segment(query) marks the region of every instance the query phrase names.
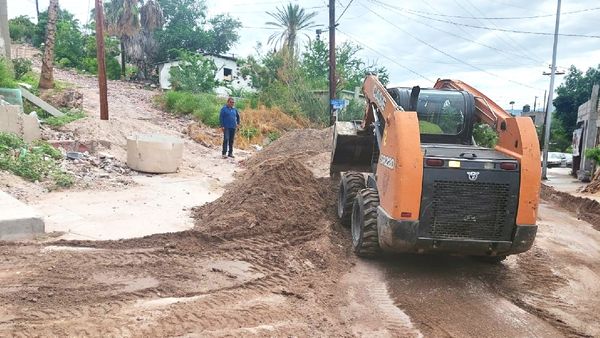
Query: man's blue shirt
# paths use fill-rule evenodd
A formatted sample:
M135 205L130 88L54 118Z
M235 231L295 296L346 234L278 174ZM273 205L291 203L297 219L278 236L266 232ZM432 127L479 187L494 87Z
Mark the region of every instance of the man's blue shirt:
M221 109L220 114L220 125L225 128L237 128L237 126L240 122L240 119L239 114L236 108L230 108L226 105Z

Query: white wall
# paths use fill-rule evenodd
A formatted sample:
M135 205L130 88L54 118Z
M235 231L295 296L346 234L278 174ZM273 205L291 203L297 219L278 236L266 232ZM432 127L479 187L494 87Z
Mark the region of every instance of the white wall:
M225 81L224 69L231 69L232 75L230 79L231 83L234 88L244 88L245 90L252 91L249 81L244 80L239 73L239 69L235 61L214 56L209 55L205 57L213 60L218 69L215 78L217 81ZM161 89L170 89L171 85L169 72L170 68L178 65L179 61L174 61L172 62L166 63L159 65L159 81ZM228 94L225 87L219 87L215 89L217 94L227 96Z

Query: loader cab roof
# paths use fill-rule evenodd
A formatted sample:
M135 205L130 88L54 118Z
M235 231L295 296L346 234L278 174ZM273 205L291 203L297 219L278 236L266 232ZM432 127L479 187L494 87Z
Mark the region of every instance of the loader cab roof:
M472 95L465 91L435 89L415 87L411 88L403 87L388 88L389 93L399 106L400 106L406 111L416 111L418 118L422 143L466 144L467 145L472 145L472 138L474 115L474 99Z

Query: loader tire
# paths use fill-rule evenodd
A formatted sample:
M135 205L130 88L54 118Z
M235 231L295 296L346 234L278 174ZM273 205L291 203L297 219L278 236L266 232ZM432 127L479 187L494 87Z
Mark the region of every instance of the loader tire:
M381 255L381 250L379 246L377 221L378 217L377 209L379 205L379 199L377 191L371 188L367 188L360 191L357 195L353 205L351 226L353 250L357 256L364 257L368 257L372 258Z
M348 172L343 175L340 181L338 196L338 217L340 218L342 225L349 227L351 222L353 204L356 196L359 191L365 188L365 180L363 174L355 172Z

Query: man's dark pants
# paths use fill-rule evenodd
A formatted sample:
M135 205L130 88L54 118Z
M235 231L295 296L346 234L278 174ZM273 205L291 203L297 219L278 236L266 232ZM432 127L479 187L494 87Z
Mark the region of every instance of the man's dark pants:
M236 129L234 128L224 128L223 146L222 155L226 155L227 154L230 156L234 155L233 154L233 146L235 133Z

